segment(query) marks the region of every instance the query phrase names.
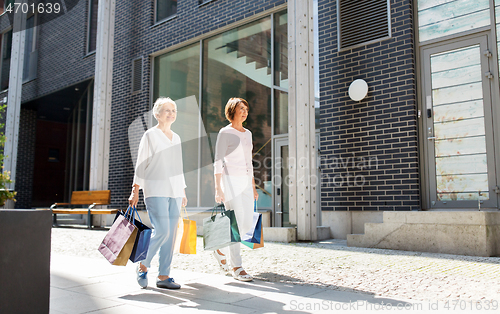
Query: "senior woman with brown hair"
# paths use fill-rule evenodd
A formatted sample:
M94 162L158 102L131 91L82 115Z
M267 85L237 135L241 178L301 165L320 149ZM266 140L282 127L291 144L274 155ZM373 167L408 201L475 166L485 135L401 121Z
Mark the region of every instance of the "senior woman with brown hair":
M155 127L148 129L142 137L140 142L132 190L129 200L130 206L137 206L140 188L142 188L146 207L153 229L146 259L138 264L136 272L139 285L144 288L148 286L147 274L152 259L159 250L159 274L155 284L158 288L179 289L180 285L174 282L173 278L169 277L175 238L181 205L186 207L187 201L185 193L186 186L183 171L181 141L179 136L171 130L171 125L175 122L177 115L177 107L174 101L169 98L161 97L156 100L153 109L153 113L158 123Z
M234 210L240 233L244 234L252 228L253 216L253 202L258 199L253 172L252 157L252 133L247 129L243 127L243 122L248 118L249 106L247 101L241 98L230 98L225 107L225 115L230 124L220 130L217 139L215 154L214 172L215 180L215 199L217 203L223 202L227 210ZM214 255L223 271L230 271L227 255L232 268L231 273L234 278L241 281L250 281L254 278L243 269L240 251L240 243L233 243L229 247L214 251Z

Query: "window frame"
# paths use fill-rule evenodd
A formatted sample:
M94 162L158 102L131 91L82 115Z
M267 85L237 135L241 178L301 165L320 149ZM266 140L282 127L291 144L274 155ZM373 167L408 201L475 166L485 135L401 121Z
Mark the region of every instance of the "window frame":
M8 91L8 86L6 89L2 89L1 86L2 71L4 59L4 51L6 42L4 39L7 33L12 32L13 32L12 26L11 28L9 28L2 33L0 35L1 36L0 43L0 93L7 91ZM10 64L9 66L9 76L10 74ZM11 58L11 56L9 56L9 61ZM12 38L11 40L11 46L12 44Z
M91 29L93 25L92 22L93 4L94 0L88 0L88 4L87 9L88 7L87 16L87 31L86 42L86 46L85 51L87 56L88 55L95 53L97 48L97 31L98 17L97 15L95 29L96 35L96 45L95 43L96 48L94 50L90 50L91 38ZM99 4L99 0L95 0L97 1L97 8ZM98 14L98 10L97 9L97 14Z
M132 60L132 63L131 68L132 66L131 73L131 93L132 95L140 93L143 91L143 86L144 80L143 75L144 77L144 57L142 56ZM138 90L134 90L135 66L134 66L136 61L137 61L140 60L141 66L141 70L140 87Z
M38 28L37 24L38 20L38 14L29 14L31 15L27 15L26 20L27 20L32 17L34 18L33 27L33 36L31 45L31 49L29 51L30 54L36 51L37 43ZM35 75L31 78L29 71L28 73L28 77L24 79L24 68L25 64L23 64L23 71L22 84L26 83L35 79L36 79L37 75L36 76L37 71L35 71ZM24 55L24 61L29 56ZM28 63L28 67L30 66L31 60Z
M174 18L177 17L177 6L175 14L170 15L165 17L161 19L158 19L158 2L161 1L166 1L164 0L154 0L154 21L153 25L161 24ZM170 0L165 0L168 1Z
M217 1L215 0L198 0L198 6L200 7L212 2Z

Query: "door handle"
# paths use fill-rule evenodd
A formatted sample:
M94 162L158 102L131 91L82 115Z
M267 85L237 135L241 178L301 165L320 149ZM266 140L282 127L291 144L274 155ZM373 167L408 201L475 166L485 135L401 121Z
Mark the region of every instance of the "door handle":
M428 137L428 140L434 140L437 138L435 137Z

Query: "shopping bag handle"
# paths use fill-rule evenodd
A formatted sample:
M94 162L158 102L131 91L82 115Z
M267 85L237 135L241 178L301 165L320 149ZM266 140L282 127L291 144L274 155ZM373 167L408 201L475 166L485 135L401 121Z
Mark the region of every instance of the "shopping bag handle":
M258 212L257 207L257 200L254 200L254 212Z
M135 221L134 220L136 216L137 216L140 222L142 223L142 219L141 219L135 206L133 206L133 207L129 205L124 215L126 219L134 225L135 225Z
M189 219L189 217L185 206L181 206L181 218L185 218L184 217L187 219ZM184 213L185 215L185 216L183 215Z
M134 219L136 215L137 216L139 221L142 223L142 220L139 214L138 213L137 208L136 210L136 206L133 207L134 213Z
M216 205L214 205L211 216L211 220L214 221L217 214L217 209L220 208L221 210L221 215L224 216L225 214L225 207L223 203L216 203ZM214 214L215 211L215 216Z

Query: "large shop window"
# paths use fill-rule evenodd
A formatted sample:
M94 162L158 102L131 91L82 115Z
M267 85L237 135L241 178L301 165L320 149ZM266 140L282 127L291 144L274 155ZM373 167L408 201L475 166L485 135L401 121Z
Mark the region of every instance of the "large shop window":
M184 170L188 187L186 191L190 207L212 207L214 203L214 177L213 170L214 152L217 135L220 129L229 124L224 115L225 105L230 97L240 97L246 99L250 106L250 112L244 126L253 132L253 152L254 174L259 194L259 208L271 207L272 199L271 179L272 175L272 153L271 146L273 135L286 132L288 104L287 89L287 42L286 29L286 12L264 18L200 41L199 43L156 57L154 61L154 99L160 96L168 96L175 100L178 106L178 118L171 128L180 135L183 142ZM273 103L276 113L273 114ZM273 115L278 116L272 120Z
M156 22L159 22L168 18L177 14L177 0L156 0Z
M271 66L271 18L269 17L253 23L231 30L209 39L204 42L202 115L207 133L216 135L221 128L229 124L224 115L225 105L230 97L240 97L246 99L250 106L250 113L244 126L253 133L253 154L255 182L262 197L260 201L264 202L267 195L264 191L264 183L271 181L271 140L272 136L271 121L271 87L272 83ZM202 186L202 195L210 195L203 199L205 207L213 203L213 193L214 186L213 177L213 167L204 167L201 174ZM203 164L208 164L213 161L215 142L214 135L207 144L202 146L202 153Z
M159 96L169 97L176 101L178 114L176 122L172 125L172 129L178 134L183 142L183 163L187 188L186 193L190 206L195 206L198 201L198 164L199 146L198 139L200 135L199 93L200 67L200 44L194 44L194 45L157 57L154 64L154 97L155 101Z

